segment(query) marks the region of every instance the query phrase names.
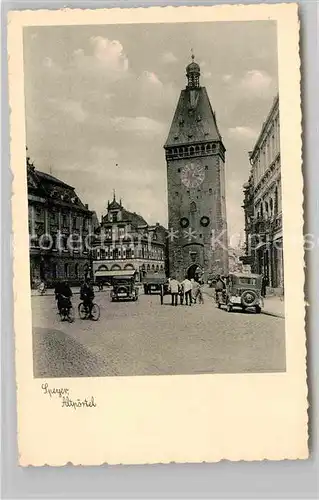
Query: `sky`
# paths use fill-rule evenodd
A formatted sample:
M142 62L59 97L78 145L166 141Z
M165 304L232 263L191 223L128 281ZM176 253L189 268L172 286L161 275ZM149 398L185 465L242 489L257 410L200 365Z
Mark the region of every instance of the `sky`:
M192 48L201 69L200 84L207 89L226 151L226 197L229 241L236 245L244 227L243 200L243 186L249 175L248 151L252 150L278 90L276 24L270 21L202 23L29 27L24 30L24 61L26 128L26 141L30 156L37 169L50 173L73 186L80 197L100 217L106 210L108 200L113 198L113 189L127 209L139 213L150 223L159 222L167 227L166 161L163 146L167 136L180 93L186 84L185 67L189 63Z

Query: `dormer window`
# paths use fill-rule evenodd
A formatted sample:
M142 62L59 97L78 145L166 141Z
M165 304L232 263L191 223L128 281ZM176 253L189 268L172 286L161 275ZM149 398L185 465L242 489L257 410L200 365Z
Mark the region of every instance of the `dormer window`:
M117 222L118 220L118 212L114 212L113 214L112 212L112 222Z

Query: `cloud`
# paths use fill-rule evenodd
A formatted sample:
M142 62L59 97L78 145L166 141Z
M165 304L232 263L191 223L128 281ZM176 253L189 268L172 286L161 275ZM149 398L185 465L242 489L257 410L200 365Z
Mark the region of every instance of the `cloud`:
M211 79L213 76L212 72L208 71L204 71L206 72L203 72L202 76L207 80L207 79Z
M144 83L161 87L163 87L163 84L159 78L154 72L144 71L141 76L141 79Z
M265 91L269 90L272 84L272 78L268 73L264 71L255 70L247 71L240 81L239 84L243 90L251 92L255 94L263 93Z
M51 98L47 100L47 101L50 106L56 110L61 112L65 115L72 118L75 122L79 123L83 123L86 119L87 115L82 106L82 102L70 99L61 99Z
M167 52L163 54L161 60L162 58L162 62L169 64L177 62L177 57L171 52Z
M253 128L244 126L235 126L237 127L232 127L228 129L228 133L232 138L242 140L249 140L256 139L258 134Z
M110 79L116 80L120 77L128 74L129 68L129 62L122 45L118 40L111 40L98 36L93 36L89 38L88 54L81 47L73 51L73 66L87 74L91 72L102 71L104 75Z
M128 71L128 59L124 53L122 44L117 40L111 40L104 38L100 36L94 36L90 38L90 42L93 48L93 54L96 59L102 64L116 71Z
M111 121L115 128L120 131L128 131L132 132L156 134L161 133L165 130L165 126L160 122L151 118L143 116L137 117L118 117L111 119Z
M233 78L233 75L229 74L226 74L222 76L222 81L226 83L230 82Z

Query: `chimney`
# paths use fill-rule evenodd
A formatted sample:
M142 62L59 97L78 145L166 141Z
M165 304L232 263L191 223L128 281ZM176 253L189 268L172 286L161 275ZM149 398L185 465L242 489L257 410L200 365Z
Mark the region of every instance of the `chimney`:
M86 205L85 203L85 208L88 209L89 208L87 203Z

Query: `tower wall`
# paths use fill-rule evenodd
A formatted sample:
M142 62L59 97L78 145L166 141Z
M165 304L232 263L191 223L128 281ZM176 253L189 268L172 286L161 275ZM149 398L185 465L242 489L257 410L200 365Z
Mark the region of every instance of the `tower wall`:
M206 89L200 86L200 68L192 55L192 62L186 67L187 85L181 92L165 146L167 165L169 237L168 246L170 275L182 279L191 269L194 276L194 269L199 268L206 278L209 273L218 274L228 273L228 248L225 191L225 150L222 140Z
M205 278L209 272L218 273L226 273L228 268L227 235L225 197L223 190L224 164L223 160L218 153L203 157L168 160L167 165L169 228L169 266L171 275L176 275L179 279L183 278L190 266L197 264L203 269ZM183 168L194 162L202 168L205 175L204 179L198 187L188 187L183 184L182 179ZM185 219L189 220L189 225L184 228Z

